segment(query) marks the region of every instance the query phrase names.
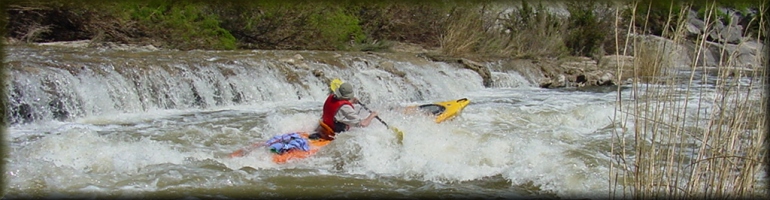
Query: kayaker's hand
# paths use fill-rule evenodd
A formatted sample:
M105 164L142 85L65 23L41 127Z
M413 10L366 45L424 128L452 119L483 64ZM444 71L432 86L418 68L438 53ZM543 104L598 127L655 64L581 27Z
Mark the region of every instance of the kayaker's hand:
M359 100L355 97L353 98L349 101L353 104L357 104Z
M359 123L359 126L363 127L367 127L371 122L378 114L376 111L371 111L369 115L363 120Z

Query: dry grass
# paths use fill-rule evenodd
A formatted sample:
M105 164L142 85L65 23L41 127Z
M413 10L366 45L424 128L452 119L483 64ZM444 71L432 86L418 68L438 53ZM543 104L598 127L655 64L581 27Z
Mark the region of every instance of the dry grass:
M471 6L453 10L448 19L448 25L439 39L442 53L452 56L460 56L472 54L494 57L560 57L569 53L563 38L567 29L565 19L548 12L544 5L529 5L524 3L513 10L508 12L492 5Z
M757 176L766 162L765 138L766 124L766 94L761 89L765 84L763 77L767 76L764 71L755 71L747 86L734 83L746 75L731 73L730 69L735 62L720 62L718 78L712 92L693 87L695 74L702 72L696 61L704 58L694 57L689 76L665 75L665 68L671 64L666 61L665 49L633 44L638 61L634 63L633 99L629 102L618 100L618 111L614 119L620 126L613 138L612 151L614 158L610 171L610 197L642 199L655 198L755 198L767 196L767 191L760 189L767 186L759 183ZM677 23L678 27L673 31L663 32L665 38L673 38L674 42L683 42L685 23ZM696 56L706 48L705 35L700 35L696 42ZM665 23L684 22L684 18L670 19ZM715 14L716 7L709 7L706 14ZM713 23L706 21L707 29L713 28ZM763 17L759 16L759 24L765 24ZM654 83L654 87L645 83ZM759 30L767 30L766 26Z
M662 72L668 57L669 56L665 55L663 49L658 47L656 43L644 41L638 41L642 39L637 39L637 41L635 46L639 46L633 49L635 57L634 62L634 77L637 77L644 81L653 82L657 79Z
M446 33L440 36L440 43L442 52L448 55L459 56L474 53L477 49L479 43L484 35L484 31L482 25L483 24L481 14L478 9L468 8L458 8L449 14L451 21L448 25Z

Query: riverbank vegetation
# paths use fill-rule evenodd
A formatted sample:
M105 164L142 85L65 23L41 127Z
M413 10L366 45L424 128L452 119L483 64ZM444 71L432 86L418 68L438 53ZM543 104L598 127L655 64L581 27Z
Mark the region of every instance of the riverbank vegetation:
M637 58L633 65L634 76L632 85L633 101L618 101L616 116L613 120L617 125L612 146L613 164L610 169L611 183L611 197L632 197L636 199L675 198L693 198L744 199L761 198L768 195L767 184L767 117L766 70L738 71L742 66L736 66L732 60L737 58L732 55L725 56L724 62L719 62L713 77L696 75L705 73L704 68L697 66L697 61L692 62L692 66L673 70L669 60L672 56L666 54L663 45L644 44L632 46ZM706 32L688 39L686 22L687 11L697 5L699 14L705 16L706 30L715 28L719 21L725 20L724 12L713 4L695 5L691 4L670 4L668 13L649 10L647 5L638 4L633 7L642 12L647 11L647 16L664 15L661 21L633 18L634 23L649 22L662 29L632 29L631 32L643 34L647 31L660 32L661 36L677 43L687 40L694 40L695 52L702 52L709 48ZM755 38L766 34L766 16L758 18L757 31L748 35ZM631 37L625 37L626 42L637 43L642 42ZM767 4L760 4L761 10L767 11Z
M146 45L183 50L196 49L226 50L231 49L378 51L386 50L394 42L416 44L429 49L439 49L441 53L455 56L466 55L478 55L496 57L528 57L593 56L616 53L616 38L624 38L632 15L636 15L632 25L642 29L638 33L661 35L678 24L668 22L667 18L678 18L677 6L671 13L665 1L640 2L632 9L630 2L598 1L565 2L537 1L448 1L431 0L419 1L368 2L364 1L320 1L306 2L284 1L222 1L215 3L203 1L93 1L89 2L71 1L11 2L5 7L8 20L6 36L24 42L42 42L86 40ZM740 22L750 34L758 34L759 24L757 20ZM753 4L727 3L718 4L744 10L758 10ZM713 18L727 20L732 19L720 10ZM702 13L709 5L701 3L692 8ZM618 16L615 12L625 13Z

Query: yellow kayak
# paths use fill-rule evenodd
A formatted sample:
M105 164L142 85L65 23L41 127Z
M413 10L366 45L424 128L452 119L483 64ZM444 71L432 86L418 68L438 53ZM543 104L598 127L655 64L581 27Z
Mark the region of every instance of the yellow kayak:
M444 121L449 120L457 116L471 101L466 98L462 98L460 99L452 100L441 102L434 103L430 104L425 104L417 106L410 106L406 108L406 112L409 113L414 112L416 109L424 113L435 116L435 122L440 123Z

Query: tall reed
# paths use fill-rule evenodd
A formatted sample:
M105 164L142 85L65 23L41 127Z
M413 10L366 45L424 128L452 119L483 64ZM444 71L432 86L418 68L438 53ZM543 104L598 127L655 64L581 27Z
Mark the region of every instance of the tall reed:
M613 136L612 153L614 159L610 166L610 196L614 198L646 199L651 198L755 198L768 196L760 174L767 162L765 145L766 119L766 93L761 88L766 87L766 70L751 70L747 74L735 71L742 66L736 66L737 55L721 48L719 54L724 55L718 64L714 81L703 74L708 74L705 67L697 65L712 44L707 42L708 32L715 27L715 22L711 20L717 9L715 3L706 6L705 31L697 37L691 66L676 70L687 72L666 74L673 66L667 61L671 47L664 45L650 45L634 35L639 31L631 24L625 41L631 42L636 60L633 64L632 100L625 101L618 97L617 110L614 120L619 127ZM673 40L673 44L685 44L687 16L691 5L685 4L677 5L671 2L668 17L665 24L675 24L673 29L663 29L663 37ZM766 17L762 13L754 22L759 23L761 32L766 32ZM649 17L635 8L645 6L634 3L632 17ZM767 10L767 4L762 3L759 10ZM618 49L626 45L616 45L618 52L629 51ZM759 56L765 52L756 52Z

